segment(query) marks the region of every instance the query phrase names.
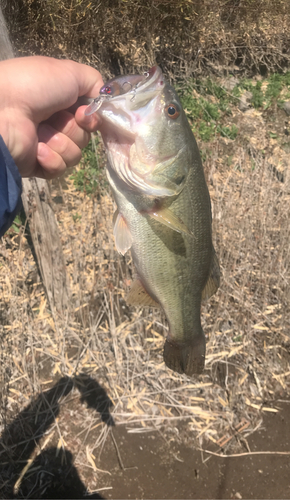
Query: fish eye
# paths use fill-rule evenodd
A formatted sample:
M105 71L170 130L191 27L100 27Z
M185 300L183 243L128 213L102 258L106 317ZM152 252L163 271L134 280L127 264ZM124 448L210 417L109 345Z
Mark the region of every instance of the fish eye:
M167 114L169 118L174 119L178 118L179 114L180 116L180 111L178 106L175 104L169 104L169 105L165 107L165 111Z

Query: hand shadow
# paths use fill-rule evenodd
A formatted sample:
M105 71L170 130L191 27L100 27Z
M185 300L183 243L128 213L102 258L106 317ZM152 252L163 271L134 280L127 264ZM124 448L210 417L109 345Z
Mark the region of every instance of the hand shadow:
M67 377L61 378L54 387L42 393L25 408L5 429L0 439L0 498L104 498L98 494L89 495L87 489L81 480L76 469L73 464L73 455L67 450L60 451L55 448L44 449L35 459L23 476L18 487L17 482L20 475L40 440L54 422L60 411L59 399L70 392L75 385L81 391L81 401L87 401L88 407L95 408L101 415L101 419L110 426L115 425L109 410L113 404L102 387L97 382L87 375L82 374L74 379Z
M81 394L81 402L86 402L89 408L96 409L100 414L102 421L109 426L114 426L115 423L110 413L110 409L113 405L106 392L99 384L99 383L86 374L81 374L74 378L74 383L77 388Z

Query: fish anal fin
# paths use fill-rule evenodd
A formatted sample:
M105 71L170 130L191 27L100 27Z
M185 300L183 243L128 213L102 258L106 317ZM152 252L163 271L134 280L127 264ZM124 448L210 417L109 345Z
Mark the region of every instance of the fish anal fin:
M206 300L212 296L218 289L220 284L220 271L218 259L216 254L214 250L214 253L211 266L210 273L207 281L202 292L202 300Z
M133 282L132 287L125 301L129 304L127 305L140 306L148 306L152 307L159 308L160 306L148 293L139 279L138 279Z
M202 331L198 336L194 336L190 341L180 342L174 340L170 337L166 339L163 355L166 366L177 373L183 373L189 376L196 374L200 374L204 370L205 356L205 338Z
M113 231L116 247L119 253L123 255L131 248L132 244L132 237L131 233L123 216L117 210L114 214L113 218L113 222L114 226Z
M156 211L146 212L147 214L156 221L172 229L172 230L192 236L192 232L191 232L180 218L173 213L170 209L165 207L158 209L154 210Z

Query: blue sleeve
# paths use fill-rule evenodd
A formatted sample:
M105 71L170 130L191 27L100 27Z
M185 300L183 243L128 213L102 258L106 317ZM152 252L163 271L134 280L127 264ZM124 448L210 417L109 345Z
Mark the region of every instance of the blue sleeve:
M4 233L10 227L15 217L22 207L21 197L22 187L22 182L21 177L12 157L11 156L1 136L0 137L0 238Z

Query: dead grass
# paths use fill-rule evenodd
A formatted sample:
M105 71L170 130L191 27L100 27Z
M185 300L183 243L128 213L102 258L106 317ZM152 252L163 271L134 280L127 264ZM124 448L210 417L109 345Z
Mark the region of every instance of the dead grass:
M216 295L202 307L203 326L207 337L206 369L202 375L193 379L176 374L165 367L162 356L166 325L163 315L155 310L145 310L127 307L125 298L132 278L132 259L119 256L114 247L111 223L114 210L112 198L105 185L91 198L76 191L68 176L52 186L52 199L63 202L55 205L72 293L71 307L66 318L53 318L47 304L43 288L22 228L19 234L11 232L0 242L1 336L1 425L0 462L8 463L7 448L15 459L21 457L26 474L35 459L49 443L59 453L63 450L70 450L74 457L74 465L91 490L95 490L105 473L98 468L98 458L114 425L125 425L129 432L146 432L150 430L163 430L169 439L178 437L202 448L210 444L215 452L231 453L241 449L249 451L246 438L260 426L265 412L278 412L280 407L274 402L289 389L289 274L290 176L284 168L282 183L272 170L274 157L283 159L282 150L277 141L270 138L261 113L251 110L235 117L241 134L233 149L230 139L218 137L212 144L205 165L213 207L214 239L222 270L222 284ZM16 493L21 486L21 467L8 477ZM32 440L34 444L32 450L28 445Z
M289 5L288 0L211 0L149 0L145 2L141 0L112 1L106 0L51 0L47 3L40 0L28 0L24 2L17 0L1 0L5 7L4 12L7 19L15 52L21 55L40 54L64 58L70 58L94 65L100 70L105 78L115 74L140 72L157 63L162 66L163 72L174 77L210 72L226 73L237 65L240 70L252 73L256 71L277 71L289 64L289 42L290 38Z

